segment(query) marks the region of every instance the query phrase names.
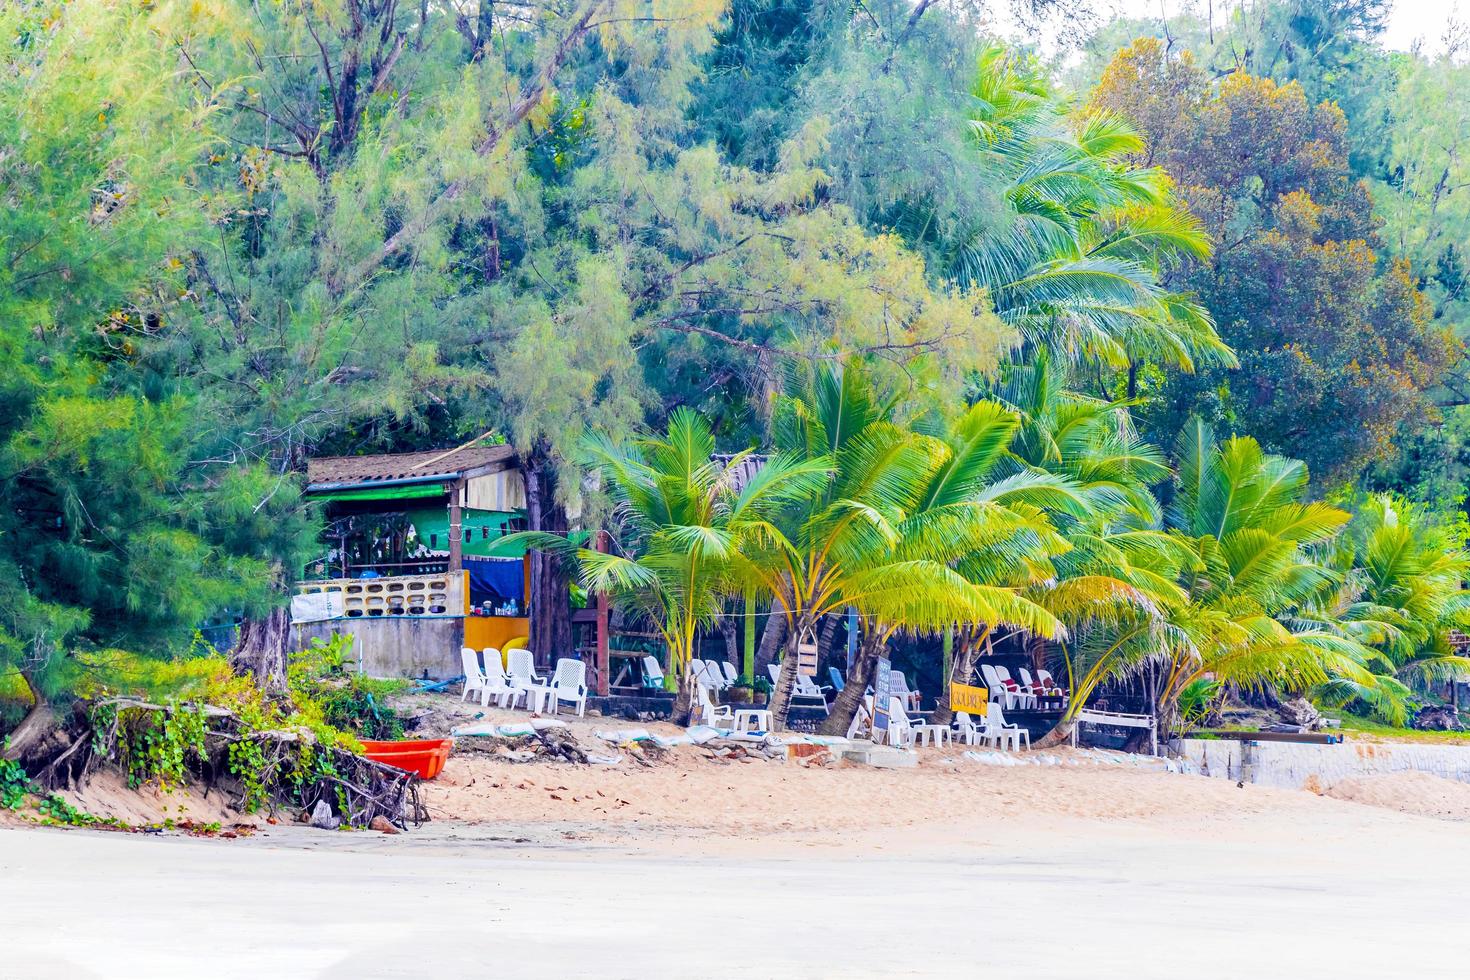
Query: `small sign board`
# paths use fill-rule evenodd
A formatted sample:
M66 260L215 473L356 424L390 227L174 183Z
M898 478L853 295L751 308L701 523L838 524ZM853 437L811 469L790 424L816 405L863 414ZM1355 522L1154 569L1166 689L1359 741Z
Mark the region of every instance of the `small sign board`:
M950 710L955 711L963 711L969 714L982 717L986 714L988 704L989 692L987 688L955 683L950 684Z
M815 643L802 642L796 647L798 675L815 677L818 669L819 646Z
M889 725L889 702L892 684L891 679L892 669L891 662L886 658L879 658L876 666L873 685L874 693L874 714L872 728L872 740L876 743L881 740L879 733L883 733L882 739L886 739L886 735Z

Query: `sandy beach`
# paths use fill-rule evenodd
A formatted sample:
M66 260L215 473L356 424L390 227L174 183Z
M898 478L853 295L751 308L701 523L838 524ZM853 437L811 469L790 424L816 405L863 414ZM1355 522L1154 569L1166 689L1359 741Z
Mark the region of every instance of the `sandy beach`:
M406 834L336 833L264 823L252 837L228 841L11 827L0 833L0 889L26 900L6 903L6 977L393 977L528 976L669 977L711 973L767 977L999 976L1004 977L1464 977L1470 957L1458 902L1470 880L1470 787L1428 777L1383 777L1327 795L1245 786L1219 779L1097 765L1087 753L1057 752L1060 765L1001 768L965 761L959 750L925 750L919 768L900 770L709 761L698 748L678 747L653 768L509 762L484 753L458 753L424 795L432 820ZM1419 800L1434 816L1403 812L1405 799Z

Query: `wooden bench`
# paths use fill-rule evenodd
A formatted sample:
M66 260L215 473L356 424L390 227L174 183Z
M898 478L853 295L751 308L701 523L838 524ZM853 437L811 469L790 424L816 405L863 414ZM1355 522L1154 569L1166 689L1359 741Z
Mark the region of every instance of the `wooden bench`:
M1071 735L1072 746L1076 746L1078 729L1083 723L1105 726L1136 728L1145 728L1149 730L1152 755L1158 755L1156 718L1152 715L1132 714L1084 709L1078 713Z

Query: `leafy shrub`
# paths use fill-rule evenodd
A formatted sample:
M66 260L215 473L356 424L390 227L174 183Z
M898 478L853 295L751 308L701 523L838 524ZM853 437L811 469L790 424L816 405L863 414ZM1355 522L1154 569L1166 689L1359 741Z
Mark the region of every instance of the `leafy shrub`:
M23 768L15 761L0 759L0 809L18 809L24 802L31 789L31 780Z

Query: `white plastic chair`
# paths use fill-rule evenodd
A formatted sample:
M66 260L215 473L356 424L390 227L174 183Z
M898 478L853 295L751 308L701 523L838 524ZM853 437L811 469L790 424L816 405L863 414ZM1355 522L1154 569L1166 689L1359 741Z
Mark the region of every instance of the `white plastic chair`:
M963 743L973 745L983 744L984 731L980 726L976 725L967 712L959 711L955 713L954 724L957 736Z
M663 689L665 676L662 668L655 656L647 655L643 657L643 686L647 689Z
M512 683L520 686L522 682L526 684L541 684L545 679L535 672L534 655L528 648L521 647L507 651L507 660L508 674Z
M528 709L539 710L543 699L549 696L550 690L542 676L535 673L533 652L526 648L516 648L508 651L508 681L510 685L522 691Z
M686 675L695 682L702 682L708 684L708 680L705 663L702 659L696 658L691 658L686 667Z
M569 702L576 706L576 713L578 717L584 716L588 690L585 682L586 674L585 664L579 660L568 658L562 658L557 660L555 672L550 684L549 710L552 715L556 714L561 702Z
M1050 672L1044 669L1038 669L1036 673L1038 679L1045 688L1060 693L1063 700L1064 707L1070 701L1070 694L1056 682Z
M905 674L901 671L891 671L890 692L901 698L906 709L919 707L915 703L919 696L917 692L911 691L908 687Z
M991 702L987 705L986 726L984 736L987 743L993 742L998 748L1004 748L1008 745L1015 750L1019 750L1021 742L1024 738L1027 750L1031 748L1029 731L1018 725L1007 724L1001 706L995 702Z
M902 703L899 697L891 695L889 699L889 712L887 734L887 743L892 746L903 748L912 748L915 743L915 735Z
M991 694L991 703L1001 703L1006 709L1027 708L1034 705L1035 699L1028 691L1021 689L1020 685L1009 677L1003 668L991 665L982 665L982 674L986 678Z
M739 675L733 663L727 661L722 663L727 687L735 685L739 680Z
M513 707L517 701L525 698L525 691L514 686L507 677L502 664L502 657L500 651L494 648L486 648L482 655L485 668L484 674L485 684L481 694L481 706L487 706L491 697L496 697L499 707Z
M464 689L462 693L461 702L465 701L472 691L484 692L486 685L486 679L480 667L477 655L471 648L463 647L461 652L464 677Z
M1018 692L1017 700L1021 709L1033 708L1037 707L1037 691L1030 683L1025 683L1012 677L1008 669L1000 665L996 665L995 670L997 675L1004 684L1015 685L1014 690Z
M1007 707L1013 706L1014 702L1008 689L995 674L993 666L988 664L980 664L979 668L983 679L989 690L989 703L998 703L1003 701Z
M799 698L814 701L821 705L825 711L830 712L823 692L826 688L819 688L812 682L811 678L798 673L796 677L792 692L792 702ZM777 664L770 664L767 669L771 680L773 693L779 684L782 666Z
M734 728L734 710L728 705L716 705L706 684L697 679L694 685L697 709L701 724L718 728Z
M704 661L704 677L708 685L713 692L723 691L729 684L721 667L720 662L712 660Z

